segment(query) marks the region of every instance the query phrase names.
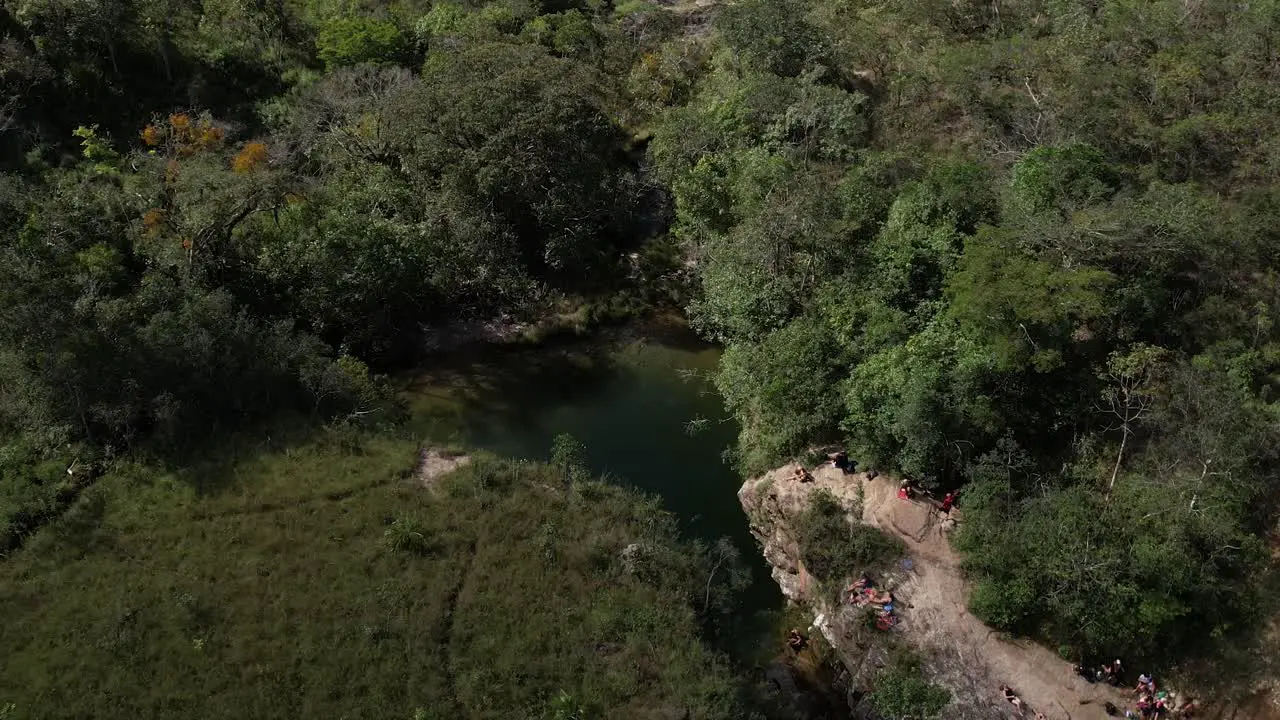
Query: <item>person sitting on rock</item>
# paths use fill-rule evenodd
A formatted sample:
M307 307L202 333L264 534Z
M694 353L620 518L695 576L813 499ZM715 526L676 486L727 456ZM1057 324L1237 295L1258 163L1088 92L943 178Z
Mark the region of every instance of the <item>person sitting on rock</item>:
M945 515L949 515L955 501L956 495L954 491L946 493L940 505L940 512Z
M842 451L837 451L828 455L828 459L833 467L841 470L843 474L849 474L853 469L853 465L850 461L846 452Z
M792 479L802 482L812 481L813 479L812 475L801 465L797 465L792 474Z
M913 488L909 479L903 479L899 486L898 497L901 499L911 501L914 496Z
M797 628L792 628L788 634L787 644L794 652L799 653L804 647L806 643L806 639Z

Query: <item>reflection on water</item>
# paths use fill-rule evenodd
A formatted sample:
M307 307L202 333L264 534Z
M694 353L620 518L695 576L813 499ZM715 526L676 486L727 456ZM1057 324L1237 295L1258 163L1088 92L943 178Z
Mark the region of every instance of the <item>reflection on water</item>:
M691 334L667 332L640 340L584 343L549 349L517 350L456 358L416 376L410 386L414 430L430 441L482 448L506 456L547 460L554 435L569 432L586 446L591 470L661 497L689 534L711 541L723 535L732 538L753 570L754 584L742 597L744 616L779 607L781 598L762 561L736 497L741 478L722 458L735 441L738 427L727 415L709 376L719 359L719 350L696 341Z

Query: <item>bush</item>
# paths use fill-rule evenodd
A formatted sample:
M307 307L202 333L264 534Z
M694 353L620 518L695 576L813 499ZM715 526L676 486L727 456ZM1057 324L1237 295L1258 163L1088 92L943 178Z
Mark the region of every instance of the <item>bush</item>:
M1114 192L1117 182L1116 174L1100 150L1087 144L1076 143L1062 146L1049 146L1036 148L1014 167L1010 184L1012 195L1011 201L1017 211L1029 214L1049 210L1056 206L1068 206L1092 203L1109 196Z
M807 569L820 583L829 584L873 566L882 564L900 555L904 549L901 542L870 526L848 520L845 510L831 494L824 490L815 493L797 524L800 529L799 543L802 559Z
M888 720L922 720L938 717L951 698L950 692L923 679L920 664L914 657L905 654L898 657L893 664L881 670L876 676L874 688L870 696L870 701L876 712Z
M403 552L418 555L426 555L432 551L432 544L426 535L425 529L421 523L412 519L403 518L394 520L384 533L384 540L389 549L396 552Z
M1009 582L1004 582L990 578L984 578L975 584L970 597L970 609L973 614L984 622L995 627L1005 629L1018 627L1030 613L1034 611L1037 598L1034 590L1024 578L1017 578Z
M401 59L406 45L399 29L392 22L362 17L349 17L332 20L320 31L316 42L318 55L329 69L366 63L379 64L394 64Z

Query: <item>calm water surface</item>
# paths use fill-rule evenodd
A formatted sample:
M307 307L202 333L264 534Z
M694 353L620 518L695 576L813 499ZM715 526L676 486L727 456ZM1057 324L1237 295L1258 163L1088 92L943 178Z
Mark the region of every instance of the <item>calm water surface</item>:
M781 606L781 595L769 576L736 497L742 478L722 459L737 437L738 426L729 418L709 376L719 360L719 350L696 341L687 331L669 329L626 340L584 342L550 349L508 350L455 358L416 376L410 386L414 429L429 440L488 450L505 456L547 460L553 437L568 432L585 444L591 470L660 497L690 535L710 541L725 535L735 542L752 571L754 582L741 598L742 619L760 618Z

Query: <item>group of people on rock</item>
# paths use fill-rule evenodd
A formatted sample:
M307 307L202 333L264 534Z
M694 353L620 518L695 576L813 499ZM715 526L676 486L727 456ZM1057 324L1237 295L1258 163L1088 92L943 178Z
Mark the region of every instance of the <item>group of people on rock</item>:
M1121 685L1122 679L1123 667L1120 660L1116 659L1112 662L1108 662L1092 669L1082 664L1075 665L1073 668L1075 672L1089 682L1104 682L1114 685Z
M909 501L928 494L929 493L912 480L905 478L900 482L897 494L899 499L907 500Z
M841 470L843 474L849 474L854 472L857 465L856 461L852 461L846 452L842 451L838 451L827 454L828 460L832 467Z
M827 454L827 460L831 467L841 470L843 474L847 475L854 472L857 465L856 461L851 460L845 451L835 451ZM802 465L798 465L792 470L791 479L801 482L810 482L814 480L813 475Z
M914 480L904 478L900 483L897 495L901 499L912 501L922 497L930 497L931 493ZM827 453L827 461L830 466L840 470L846 475L855 472L858 463L850 458L844 450ZM939 503L937 509L944 515L949 515L957 500L958 491L948 491ZM799 482L812 482L816 479L813 474L801 464L797 464L791 472L790 479ZM879 474L871 470L866 476L867 480L875 479Z
M898 624L894 606L895 598L892 592L885 590L877 590L868 574L864 573L845 589L845 599L847 603L862 607L876 607L877 627L882 630L886 630Z
M1178 702L1166 692L1157 690L1154 677L1142 673L1135 689L1136 702L1135 709L1123 711L1123 718L1151 720L1195 718L1200 705L1192 698ZM894 593L877 589L869 575L864 573L845 589L842 600L852 605L875 608L877 628L887 630L897 624ZM1123 685L1123 669L1120 659L1090 668L1080 664L1074 666L1074 671L1090 683L1103 682L1117 686ZM902 479L897 494L900 499L912 501L922 497L932 497L929 492L911 479ZM846 474L853 472L856 465L844 451L828 453L828 463ZM1027 705L1009 685L1001 685L999 689L1002 697L1022 716L1028 709ZM797 654L806 646L807 640L797 628L788 632L787 644ZM949 491L937 505L937 511L948 516L957 502L958 491ZM804 466L798 465L792 470L791 479L801 482L812 482L815 478ZM1107 702L1103 706L1109 716L1118 716L1122 713L1113 703ZM1043 713L1035 712L1034 720L1047 720ZM867 478L874 478L877 474L873 472Z
M1179 703L1165 691L1158 690L1153 676L1149 674L1140 674L1134 692L1137 699L1134 709L1124 711L1124 718L1140 718L1144 720L1157 720L1161 718L1193 718L1200 707L1194 698L1188 698ZM1090 668L1083 665L1074 665L1074 671L1088 682L1104 682L1117 686L1123 685L1123 668L1120 659L1112 661L1095 668ZM1117 716L1121 714L1119 708L1108 702L1104 707L1109 715Z
M930 492L911 479L903 479L899 485L898 496L902 500L913 501L919 497L927 497L932 496ZM946 493L938 505L938 511L944 515L949 515L957 500L958 492L953 490Z
M1165 691L1157 690L1154 679L1151 675L1141 674L1134 692L1137 697L1136 711L1126 711L1126 717L1139 717L1145 720L1151 720L1173 716L1177 718L1194 718L1199 707L1194 698L1188 698L1179 703Z
M1142 673L1135 689L1136 702L1135 709L1123 711L1124 718L1147 720L1195 718L1200 705L1192 698L1178 702L1166 692L1157 690L1154 677ZM869 575L864 573L846 588L842 600L852 605L875 608L877 627L885 631L897 624L894 593L877 589ZM1123 685L1123 667L1120 659L1090 668L1080 664L1074 666L1074 671L1090 683L1103 682L1117 686ZM902 479L897 494L900 499L912 501L922 497L931 497L930 492L911 479ZM853 472L857 464L843 451L828 453L828 463L846 474ZM1001 685L999 689L1002 697L1022 716L1028 709L1027 705L1009 685ZM937 511L948 516L957 502L958 491L949 491L937 505ZM807 645L807 639L795 628L788 633L787 644L797 653ZM801 482L812 482L816 478L804 467L798 464L793 470L791 479ZM1103 705L1108 715L1118 716L1122 713L1113 703L1107 702ZM1034 720L1047 720L1043 713L1035 712ZM867 477L872 480L878 473L871 472Z

